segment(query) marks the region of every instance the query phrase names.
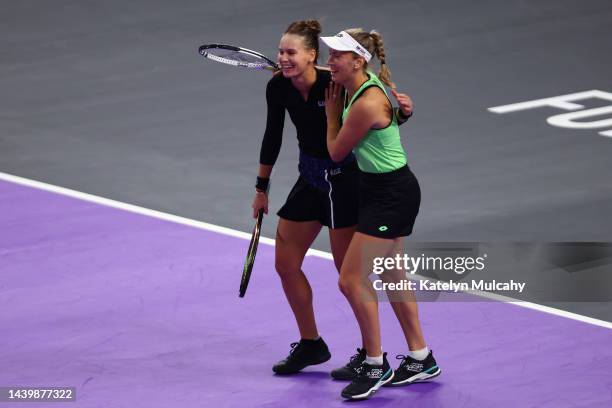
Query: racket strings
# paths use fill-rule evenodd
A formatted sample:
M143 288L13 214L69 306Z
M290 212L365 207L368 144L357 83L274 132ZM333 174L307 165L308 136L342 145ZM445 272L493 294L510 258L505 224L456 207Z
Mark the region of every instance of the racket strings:
M222 45L213 45L211 46L202 46L200 49L200 54L205 57L214 61L234 66L257 69L276 69L276 64L265 57L253 51L237 47Z
M206 57L215 61L227 64L246 67L251 68L263 68L269 66L267 63L261 62L253 62L248 60L251 58L246 58L241 55L219 56L211 53L207 53Z

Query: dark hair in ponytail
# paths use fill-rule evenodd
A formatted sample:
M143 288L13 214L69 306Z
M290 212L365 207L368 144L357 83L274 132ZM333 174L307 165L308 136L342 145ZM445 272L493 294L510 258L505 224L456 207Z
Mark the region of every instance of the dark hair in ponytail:
M315 62L317 61L319 54L319 35L322 30L321 24L316 20L303 20L301 21L295 21L289 25L284 34L292 34L301 36L304 40L304 44L307 49L314 49L316 54L315 57Z
M383 39L380 33L374 30L367 32L360 28L353 28L344 30L373 55L376 55L380 62L381 67L378 76L381 81L391 88L395 88L395 84L391 80L391 72L386 63L386 58ZM364 67L367 68L367 61Z

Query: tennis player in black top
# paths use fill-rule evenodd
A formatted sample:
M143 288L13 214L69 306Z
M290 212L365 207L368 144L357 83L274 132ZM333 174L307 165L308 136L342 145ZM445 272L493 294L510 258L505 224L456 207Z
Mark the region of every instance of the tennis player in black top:
M275 267L281 279L283 289L297 321L301 340L291 345L292 349L288 357L274 365L273 371L278 374L294 374L309 365L324 363L331 357L327 346L319 335L313 309L311 287L301 268L306 253L324 225L328 227L333 258L338 272L357 224L358 185L358 173L355 158L351 153L339 163L333 163L328 153L326 139L325 91L331 80L329 71L316 67L319 50L319 35L322 26L315 20L293 22L281 38L278 51L278 61L282 72L275 75L267 84L266 95L268 109L266 129L262 143L255 196L252 205L254 218L260 209L268 212L268 186L271 173L281 147L285 115L287 110L296 128L300 154L298 167L300 175L287 200L278 213L280 218L277 229L275 251ZM351 380L365 356L364 348L358 348L358 352L346 366L331 372L335 379ZM412 114L412 102L408 95L393 93L401 108L395 108L395 114L401 123Z

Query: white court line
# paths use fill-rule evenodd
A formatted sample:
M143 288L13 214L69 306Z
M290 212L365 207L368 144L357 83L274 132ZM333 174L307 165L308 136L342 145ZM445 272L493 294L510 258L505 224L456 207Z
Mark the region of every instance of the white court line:
M135 213L166 221L193 227L247 240L251 240L251 234L244 232L163 212L142 207L82 192L0 172L0 179L9 182L42 190L90 202ZM518 301L508 297L487 292L477 291L469 291L470 294L498 301L502 301L510 304L594 325L606 328L612 329L612 323L602 320L530 302ZM332 260L331 253L314 249L309 249L306 255ZM274 246L274 239L261 237L259 242ZM414 275L415 278L425 278L418 275Z

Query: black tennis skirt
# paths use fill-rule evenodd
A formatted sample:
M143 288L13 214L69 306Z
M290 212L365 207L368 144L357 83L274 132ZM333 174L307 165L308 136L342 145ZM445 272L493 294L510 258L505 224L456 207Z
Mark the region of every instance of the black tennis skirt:
M386 173L372 173L360 172L359 206L357 231L372 236L388 239L411 235L414 224L420 207L421 193L418 181L407 165L396 170Z

